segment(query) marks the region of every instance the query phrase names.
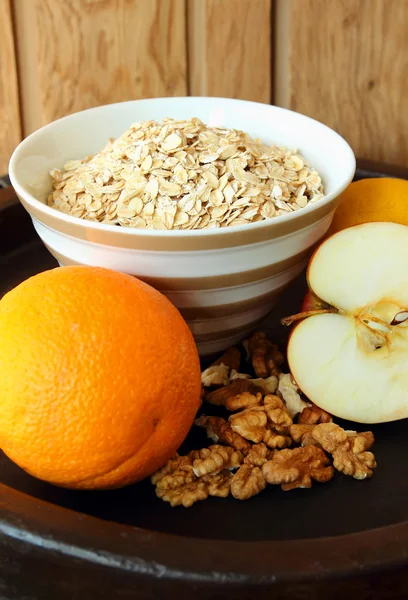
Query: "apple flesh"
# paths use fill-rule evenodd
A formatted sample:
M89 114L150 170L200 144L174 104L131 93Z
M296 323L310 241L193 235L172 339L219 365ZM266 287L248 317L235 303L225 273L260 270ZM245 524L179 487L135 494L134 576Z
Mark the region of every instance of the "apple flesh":
M302 312L285 322L298 321L290 335L288 346L288 360L291 372L300 388L311 401L335 416L362 423L380 423L408 417L408 227L393 223L378 222L359 225L339 232L323 242L311 258L307 272L309 290L302 307Z

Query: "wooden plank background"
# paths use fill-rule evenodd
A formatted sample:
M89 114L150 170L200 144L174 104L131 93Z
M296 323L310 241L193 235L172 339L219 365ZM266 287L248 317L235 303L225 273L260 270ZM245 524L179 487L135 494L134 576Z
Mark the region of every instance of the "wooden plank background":
M270 103L272 83L271 72L271 44L272 40L271 23L272 0L187 0L188 31L189 95L200 95L230 97Z
M350 142L357 156L408 165L408 120L404 101L408 94L408 0L0 0L0 113L2 117L0 132L0 174L6 172L10 154L22 136L65 114L106 103L137 98L188 94L234 97L278 104L317 118L337 130Z
M406 105L408 94L408 0L278 0L277 12L281 37L276 54L277 64L276 103L308 115L322 121L336 130L347 139L358 156L408 166L408 119Z
M9 159L12 152L21 139L20 115L17 77L13 31L10 2L9 0L0 0L0 114L1 118L0 131L0 175L6 172Z
M130 99L187 94L185 16L185 1L179 0L14 0L21 81L24 131L25 135L42 125L67 114L98 105Z

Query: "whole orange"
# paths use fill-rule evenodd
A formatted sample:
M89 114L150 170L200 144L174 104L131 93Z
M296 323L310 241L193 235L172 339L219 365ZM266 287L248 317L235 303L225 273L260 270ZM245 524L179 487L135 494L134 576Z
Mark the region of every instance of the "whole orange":
M383 177L385 178L372 178L364 179L351 183L341 195L341 202L335 213L332 224L326 236L349 227L367 222L378 221L393 222L408 225L408 212L407 208L408 198L408 181L396 178Z
M135 278L106 269L89 267L62 267L42 273L27 280L5 295L0 302L0 448L23 469L36 477L63 487L97 489L120 487L148 476L172 457L189 431L200 403L200 368L197 350L191 333L178 311L162 294Z

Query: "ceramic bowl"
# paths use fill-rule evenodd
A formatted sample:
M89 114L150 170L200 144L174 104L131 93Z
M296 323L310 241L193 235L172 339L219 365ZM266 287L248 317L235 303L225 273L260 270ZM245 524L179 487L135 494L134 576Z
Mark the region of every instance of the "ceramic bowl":
M136 100L93 108L60 119L34 132L19 145L11 158L9 171L12 184L20 200L32 218L35 229L45 245L61 265L97 265L132 274L149 283L166 295L182 313L193 332L201 355L218 352L246 336L272 309L280 293L303 269L314 246L327 232L339 201L339 195L352 180L355 170L355 156L346 141L330 128L303 115L274 106L232 99L201 97L183 97ZM326 194L323 199L301 210L266 221L227 228L192 231L162 231L134 229L96 223L69 216L47 206L45 202L51 187L50 169L62 166L67 160L82 158L99 150L110 137L116 138L135 121L150 119L160 120L165 117L180 119L198 117L206 124L241 129L267 143L274 143L293 149L297 148L322 177Z

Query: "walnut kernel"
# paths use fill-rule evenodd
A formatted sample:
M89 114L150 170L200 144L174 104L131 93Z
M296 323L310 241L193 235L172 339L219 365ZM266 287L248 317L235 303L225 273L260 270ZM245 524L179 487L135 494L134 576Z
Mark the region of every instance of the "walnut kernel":
M207 436L215 443L221 442L228 445L237 450L245 452L251 448L251 444L232 429L229 423L224 419L220 417L202 416L194 422L195 424L206 429Z
M333 423L323 423L314 427L313 432L313 437L320 443L323 448L333 456L333 465L339 471L356 479L360 480L372 477L375 468L377 464L373 453L367 451L374 444L374 435L370 432L359 433L351 432L348 434L344 429Z
M329 466L329 459L322 449L312 446L301 448L287 449L275 452L271 460L265 463L262 468L263 474L268 484L281 485L282 489L286 491L297 488L310 488L313 480L321 482L327 482L333 477L334 473L333 467Z

